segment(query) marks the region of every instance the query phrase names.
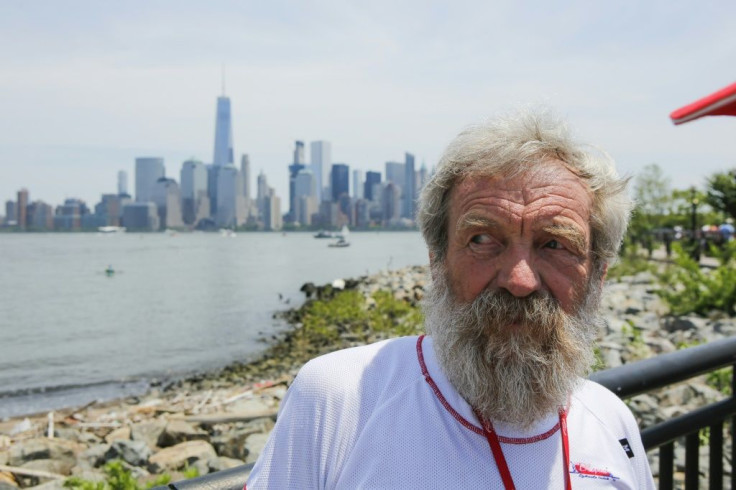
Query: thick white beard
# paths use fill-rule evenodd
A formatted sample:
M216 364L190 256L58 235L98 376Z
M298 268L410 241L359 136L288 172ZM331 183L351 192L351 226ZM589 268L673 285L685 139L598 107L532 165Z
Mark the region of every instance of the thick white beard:
M549 294L536 294L526 298L515 298L506 292L484 291L472 303L460 304L453 298L443 266L433 270L434 283L423 302L426 332L433 337L434 348L444 372L452 384L473 409L488 420L505 422L526 428L566 405L569 396L583 376L587 375L594 361L593 344L595 334L602 320L597 313L602 286L600 279L592 278L575 314L567 314Z

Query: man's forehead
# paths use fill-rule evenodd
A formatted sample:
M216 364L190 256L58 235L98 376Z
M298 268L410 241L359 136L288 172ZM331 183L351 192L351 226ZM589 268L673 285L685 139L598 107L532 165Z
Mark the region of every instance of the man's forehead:
M473 195L497 191L522 201L535 199L550 194L559 194L564 198L568 196L575 199L583 199L581 203L589 208L592 202L592 194L586 182L574 173L562 162L555 160L551 160L528 169L493 174L477 173L466 176L455 185L452 194L452 198L462 200Z

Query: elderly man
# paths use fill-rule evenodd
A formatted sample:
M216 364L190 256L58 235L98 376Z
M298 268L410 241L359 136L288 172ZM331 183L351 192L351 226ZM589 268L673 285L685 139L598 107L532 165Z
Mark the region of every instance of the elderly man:
M419 223L429 249L433 285L423 305L428 336L395 339L326 355L305 364L283 401L274 431L251 475L246 488L524 488L653 488L653 480L635 421L622 401L602 387L584 379L593 362L592 342L601 322L597 310L608 262L615 257L627 225L631 204L625 193L626 181L619 179L609 159L574 143L561 123L544 115L523 113L468 128L450 144L420 199Z

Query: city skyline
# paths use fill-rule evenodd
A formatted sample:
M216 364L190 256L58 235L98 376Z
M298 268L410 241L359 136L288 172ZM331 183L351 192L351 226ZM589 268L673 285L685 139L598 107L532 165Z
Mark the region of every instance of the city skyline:
M649 163L659 163L675 187L702 186L707 175L736 166L735 119L707 118L675 128L668 119L669 112L734 81L730 63L736 44L731 27L736 5L723 1L695 7L686 4L602 5L574 2L563 7L539 2L523 6L486 2L456 2L451 8L438 3L377 1L363 6L319 2L310 6L280 2L271 6L225 1L213 7L186 1L139 5L105 5L79 0L63 5L44 0L31 7L17 3L0 5L0 46L5 61L0 70L0 199L9 200L24 186L34 198L57 204L70 197L96 203L102 193L115 193L117 171L126 170L132 187L135 157L163 157L167 176L177 178L181 163L192 158L211 164L215 128L211 101L220 91L222 62L227 65L227 97L231 98L234 163L247 152L254 177L264 170L279 196L287 197L294 141L330 141L333 161L349 164L352 170L380 170L385 161L402 161L405 151L416 156L416 168L435 165L445 145L466 125L519 104L538 101L560 111L583 140L599 146L613 155L622 173L632 175ZM201 36L215 27L220 36Z

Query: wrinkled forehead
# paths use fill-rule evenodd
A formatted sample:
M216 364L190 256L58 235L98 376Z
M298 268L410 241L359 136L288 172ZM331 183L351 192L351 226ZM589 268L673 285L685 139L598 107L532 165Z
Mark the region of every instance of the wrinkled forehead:
M562 161L550 159L536 164L527 166L517 165L498 168L493 171L478 169L460 177L453 187L450 194L450 201L456 203L475 193L502 193L518 196L519 201L527 201L552 196L558 196L565 201L577 201L575 207L589 213L593 205L593 194L586 180L580 176Z

